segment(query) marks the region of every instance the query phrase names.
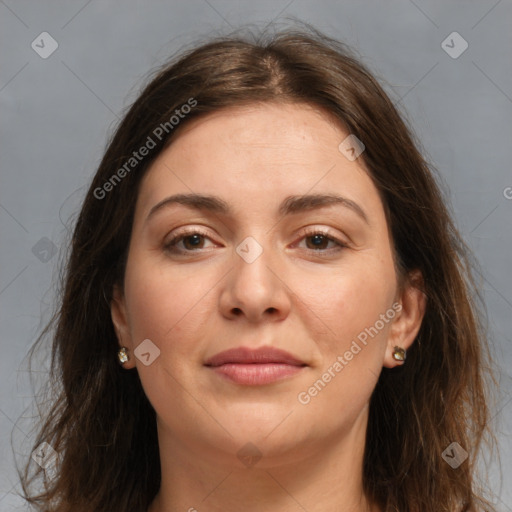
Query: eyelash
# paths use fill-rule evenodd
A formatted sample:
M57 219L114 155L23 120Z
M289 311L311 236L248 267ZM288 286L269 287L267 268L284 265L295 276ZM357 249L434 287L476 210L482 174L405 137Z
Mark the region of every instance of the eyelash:
M319 256L327 256L333 252L336 253L348 247L347 244L329 234L328 232L317 228L318 229L304 230L301 234L301 241L306 238L317 235L321 235L329 241L338 245L338 247L329 249L306 249L307 251ZM173 237L165 244L164 249L171 253L181 255L189 254L200 251L188 250L178 250L174 247L184 239L191 236L196 235L206 238L210 238L207 233L198 228L194 228L183 232Z

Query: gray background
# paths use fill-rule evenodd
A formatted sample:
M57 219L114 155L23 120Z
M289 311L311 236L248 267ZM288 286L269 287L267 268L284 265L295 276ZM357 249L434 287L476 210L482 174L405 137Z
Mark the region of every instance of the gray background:
M147 73L172 53L204 36L228 32L246 22L262 26L273 20L285 26L287 17L296 17L354 46L407 115L424 147L424 151L443 176L459 228L482 266L481 286L487 305L494 353L500 367L500 394L492 408L502 461L503 478L498 476L496 463L491 468L491 480L499 510L512 511L512 371L511 324L512 310L511 245L512 177L512 73L510 62L512 43L512 1L347 1L267 0L258 2L218 0L164 1L0 1L1 192L0 197L1 262L0 281L0 510L24 510L15 494L18 488L10 440L29 446L31 427L29 413L33 398L24 357L50 313L58 267L62 259L69 225L102 155L109 134L128 105L135 99ZM43 32L48 32L58 42L58 49L44 60L30 45ZM454 59L440 45L455 30L469 45L466 51ZM45 377L45 364L33 368L33 378ZM449 42L455 52L461 48L460 41Z

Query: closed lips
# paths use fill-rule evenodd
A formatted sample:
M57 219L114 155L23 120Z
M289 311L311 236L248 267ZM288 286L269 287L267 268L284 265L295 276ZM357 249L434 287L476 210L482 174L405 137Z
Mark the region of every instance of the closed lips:
M205 362L205 366L217 367L226 364L286 364L294 366L307 366L307 364L283 350L269 347L264 347L257 349L250 349L242 347L224 351L219 353L210 358Z

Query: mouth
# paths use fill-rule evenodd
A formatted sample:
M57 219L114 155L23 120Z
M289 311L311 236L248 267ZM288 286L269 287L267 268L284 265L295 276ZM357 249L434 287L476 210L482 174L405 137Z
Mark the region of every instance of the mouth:
M240 347L216 354L205 362L205 366L221 376L241 385L261 385L268 384L291 377L299 373L309 365L285 351L270 347L262 347L258 349L252 349Z

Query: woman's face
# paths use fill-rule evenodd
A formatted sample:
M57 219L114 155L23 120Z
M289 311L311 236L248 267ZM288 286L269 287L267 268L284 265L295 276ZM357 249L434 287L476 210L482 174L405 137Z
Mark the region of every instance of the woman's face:
M392 367L399 364L391 356L395 344L408 349L421 323L421 296L412 288L398 289L389 234L382 202L359 157L339 144L349 135L322 114L305 105L263 105L223 110L191 123L156 160L142 181L134 218L123 292L116 291L111 311L121 345L129 348L131 357L125 368L137 367L146 394L157 413L159 433L174 448L242 465L245 451L265 454L259 465L271 464L275 457L294 459L355 430L364 432L369 400L383 366ZM253 363L230 355L210 366L206 362L220 352L241 347L252 351L263 347L284 350L296 359L293 363L271 353ZM182 202L169 199L178 194L190 197ZM197 200L196 194L209 199Z

